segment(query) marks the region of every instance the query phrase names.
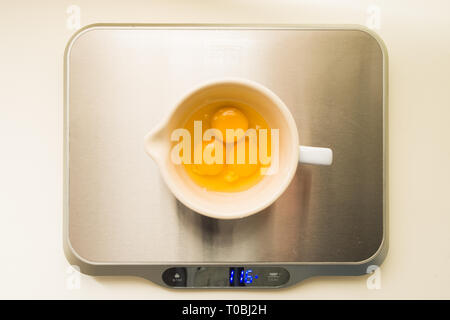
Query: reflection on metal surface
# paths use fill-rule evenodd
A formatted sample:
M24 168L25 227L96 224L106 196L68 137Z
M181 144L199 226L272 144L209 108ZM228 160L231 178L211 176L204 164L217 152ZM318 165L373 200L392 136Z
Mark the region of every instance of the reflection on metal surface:
M69 166L69 237L72 247L81 257L96 262L117 263L288 262L357 262L371 257L380 246L383 234L383 56L377 41L365 32L354 30L308 30L232 29L228 30L140 29L106 29L87 31L77 39L71 49L68 66ZM334 148L334 164L330 167L300 166L290 187L275 204L258 214L244 219L220 221L196 214L174 199L159 176L157 168L144 152L143 137L170 109L185 92L205 80L224 76L243 77L262 83L282 98L293 114L301 134L301 144Z

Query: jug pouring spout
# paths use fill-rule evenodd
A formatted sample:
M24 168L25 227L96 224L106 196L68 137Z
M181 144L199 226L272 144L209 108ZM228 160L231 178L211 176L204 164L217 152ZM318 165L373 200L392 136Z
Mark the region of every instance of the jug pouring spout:
M164 154L166 147L166 143L165 139L166 129L165 125L159 125L149 132L145 137L145 150L150 157L158 164L163 160Z

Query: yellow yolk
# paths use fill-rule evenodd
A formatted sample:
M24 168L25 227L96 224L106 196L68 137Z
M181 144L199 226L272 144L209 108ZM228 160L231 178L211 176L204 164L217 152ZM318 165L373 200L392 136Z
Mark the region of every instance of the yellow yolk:
M227 155L227 172L224 177L227 182L233 182L240 178L244 177L248 177L256 172L260 168L260 164L258 160L258 146L256 141L250 142L249 137L244 139L240 140L234 144L233 153L232 157L230 152ZM241 148L241 144L245 144L244 148ZM245 150L245 156L241 153Z
M194 149L194 153L198 152L202 154L202 164L193 164L192 170L197 174L201 175L205 175L212 176L219 174L224 168L225 150L222 142L218 141L208 141L210 142L203 141L201 145L200 142ZM215 158L218 148L222 149L222 159L218 164Z
M191 163L184 163L185 171L190 179L199 186L209 191L224 192L238 192L246 190L260 182L264 177L262 170L267 166L262 164L259 158L259 130L264 129L268 130L268 157L271 153L270 134L270 127L263 117L252 107L238 101L214 101L197 109L180 125L189 132L191 137ZM202 137L206 138L203 134L209 129L215 129L223 134L223 140L201 142L195 139L195 121L202 121ZM250 129L256 130L256 138L250 131L247 137L235 137L225 144L226 129L240 129L244 132ZM204 161L200 164L195 164L194 160L200 158L195 156L196 151L201 153L203 161L207 155L217 160L216 155L217 148L221 148L224 158L222 164L211 161ZM237 163L238 160L243 160L242 156L237 157L245 148L245 158L244 163ZM232 149L234 162L226 159L227 153L230 158ZM257 163L253 163L256 150ZM243 149L242 142L246 142Z
M211 120L211 127L219 130L222 134L223 140L227 143L234 142L242 138L248 128L249 123L247 118L242 111L236 108L232 107L224 107L215 112ZM226 139L226 129L234 129L232 130L242 129L244 132L236 132L238 136L234 136L234 139L230 138Z

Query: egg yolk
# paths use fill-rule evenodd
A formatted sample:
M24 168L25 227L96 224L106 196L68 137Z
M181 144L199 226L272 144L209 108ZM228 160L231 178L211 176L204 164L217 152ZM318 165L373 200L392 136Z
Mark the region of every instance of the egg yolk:
M198 164L193 164L192 170L197 174L202 175L206 175L211 176L218 175L224 169L225 157L225 150L222 142L218 141L203 141L200 145L200 142L194 149L194 153L198 152L202 154L202 163ZM216 161L216 151L217 153L220 147L222 150L222 161ZM218 157L220 156L218 153Z
M245 138L235 143L233 149L233 153L229 152L227 155L227 170L224 176L225 181L229 182L233 182L237 180L242 177L248 177L254 173L260 168L260 164L258 158L258 149L257 142L250 142L250 138ZM241 154L245 149L245 156ZM245 143L244 148L241 148L241 145Z
M215 112L211 120L211 127L219 130L222 134L223 140L227 143L231 143L236 141L242 138L245 134L245 132L248 128L248 120L244 113L238 109L233 107L224 107ZM226 133L226 129L231 129L235 130L235 135L227 138ZM238 129L242 129L242 131L236 131Z
M263 117L252 107L238 101L229 101L217 100L201 106L188 117L182 126L190 133L191 143L191 161L183 164L189 178L199 186L209 191L224 192L239 192L249 189L264 178L264 170L269 166L262 163L258 153L263 153L265 149L261 149L262 145L259 140L259 130L265 129L270 132L270 127ZM270 157L271 152L270 133L268 136L266 153ZM196 121L201 121L202 125L201 131L195 131ZM233 130L235 134L229 136L229 142L226 138L227 129ZM201 132L202 140L214 136L208 141L200 141L198 134ZM205 133L210 129L215 129L216 133ZM202 159L202 163L194 163L199 160L200 154ZM223 162L219 161L221 156L223 156ZM219 131L221 135L216 135ZM252 130L247 133L248 129Z

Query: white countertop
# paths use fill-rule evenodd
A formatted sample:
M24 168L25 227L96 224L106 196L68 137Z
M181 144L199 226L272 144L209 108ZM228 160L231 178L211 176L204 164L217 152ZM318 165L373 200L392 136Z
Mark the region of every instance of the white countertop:
M70 1L47 0L39 2L16 1L3 4L0 13L0 144L1 148L0 169L0 298L61 298L234 299L329 299L450 298L450 156L450 18L450 2L445 0L409 1L258 0L246 1L128 1L123 4L100 1L78 0L75 9ZM65 45L75 30L68 29L76 23L77 7L81 15L81 26L100 22L131 23L213 23L330 24L360 24L375 28L387 45L389 56L389 236L390 246L388 255L380 270L380 289L368 289L366 282L370 276L312 278L288 289L239 291L233 290L198 290L178 291L162 288L146 280L132 277L91 277L72 272L62 249L63 54Z

